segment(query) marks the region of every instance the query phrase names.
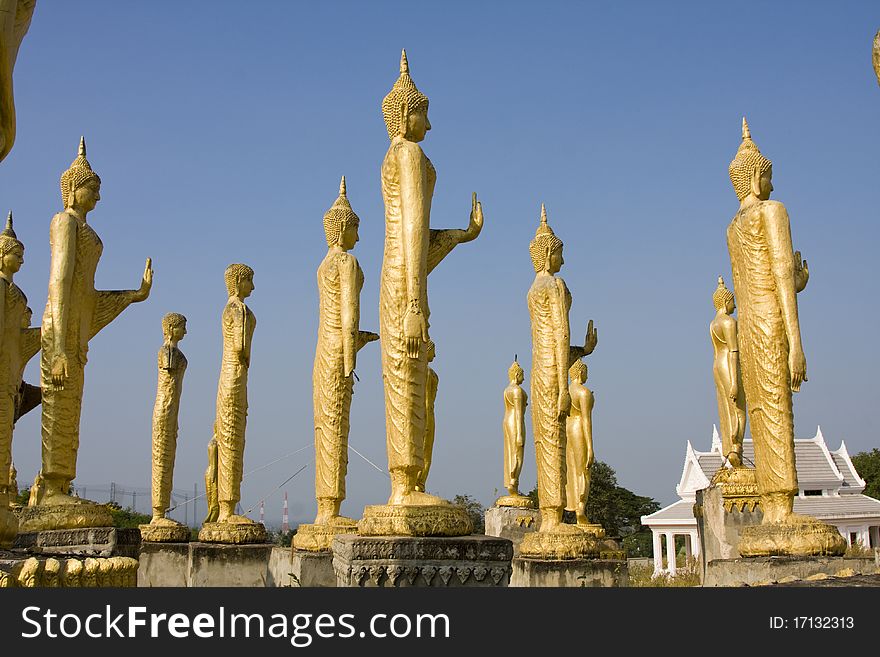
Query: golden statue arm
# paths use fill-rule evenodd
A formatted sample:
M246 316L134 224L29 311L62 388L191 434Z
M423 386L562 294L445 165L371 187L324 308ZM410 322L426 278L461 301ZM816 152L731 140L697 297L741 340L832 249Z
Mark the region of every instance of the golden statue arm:
M765 203L762 215L765 222L768 248L770 253L772 274L776 285L776 290L789 347L789 367L791 378L791 388L794 393L799 390L801 382L806 380L806 364L801 339L799 324L795 284L795 271L794 254L792 249L789 218L783 205L779 203Z
M152 283L152 274L151 259L147 258L141 284L138 290L96 291L97 297L89 340L112 321L132 303L145 300L149 295Z
M428 274L459 244L474 240L480 234L483 224L483 216L481 204L477 199L475 191L472 196L472 205L468 229L456 229L434 230L430 231L427 261L427 268Z
M736 400L738 393L738 388L737 373L739 369L738 360L738 349L737 328L736 321L730 316L729 321L725 321L722 326L725 343L727 346L727 356L731 385L727 392L727 397L732 400Z
M41 343L41 331L40 327L30 327L22 330L20 346L21 354L21 359L22 365L26 364L30 359L40 351Z
M8 281L4 278L0 277L0 327L5 326L5 315L6 297L9 285ZM5 333L5 330L0 330L0 353L7 348L3 345Z
M585 394L582 401L581 418L586 447L585 460L585 464L588 471L594 461L594 457L592 433L592 411L594 404L594 397L592 393L589 389L585 389Z
M557 404L557 411L562 418L570 409L570 397L568 389L568 370L570 366L568 359L571 349L570 344L570 329L568 313L565 304L565 282L558 278L554 278L554 293L550 301L553 315L554 323L557 328L556 361L559 394Z
M338 269L341 292L341 334L343 345L343 373L345 377L349 377L356 366L356 355L359 348L358 344L360 337L358 330L359 304L359 296L356 290L356 284L357 266L354 257L349 254L345 254L340 259Z
M594 327L593 320L589 320L584 345L582 346L571 345L569 351L569 359L568 366L571 367L575 361L579 360L585 356L590 355L594 350L598 340L597 331Z
M65 349L68 317L65 310L71 301L70 296L76 251L76 219L66 213L59 213L54 216L50 226L50 240L52 253L49 286L49 298L52 326L54 330L53 357L66 356Z
M795 251L794 256L794 268L795 292L799 293L805 289L809 279L809 271L807 261L802 259L801 252L799 251Z
M12 75L18 52L23 38L29 27L34 9L35 0L0 0L0 162L9 153L15 140L16 126Z

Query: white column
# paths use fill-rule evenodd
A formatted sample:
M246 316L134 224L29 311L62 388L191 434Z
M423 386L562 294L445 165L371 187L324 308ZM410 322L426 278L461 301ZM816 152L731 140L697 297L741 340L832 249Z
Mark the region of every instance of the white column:
M685 542L685 555L686 559L690 559L692 556L692 538L690 533L684 534Z
M869 529L867 525L865 525L860 528L859 533L859 539L862 545L862 547L867 548L870 546L870 540Z
M674 534L670 532L665 533L666 538L667 570L671 576L676 574L676 564L675 545Z
M869 533L872 540L869 547L880 547L880 527L876 526L869 527Z
M697 532L692 532L691 537L691 543L694 557L697 558L699 557L701 552L700 548L700 544Z
M652 529L653 547L654 571L653 575L655 576L660 574L663 570L662 563L662 538L660 533L656 530Z

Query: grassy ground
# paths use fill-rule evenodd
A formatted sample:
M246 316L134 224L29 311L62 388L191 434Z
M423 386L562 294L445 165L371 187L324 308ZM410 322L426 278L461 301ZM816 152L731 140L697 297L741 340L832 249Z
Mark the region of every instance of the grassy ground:
M653 578L654 565L646 564L633 564L629 569L629 587L690 587L701 586L696 562L692 560L688 564L682 560L677 566L676 576L669 576L665 572Z

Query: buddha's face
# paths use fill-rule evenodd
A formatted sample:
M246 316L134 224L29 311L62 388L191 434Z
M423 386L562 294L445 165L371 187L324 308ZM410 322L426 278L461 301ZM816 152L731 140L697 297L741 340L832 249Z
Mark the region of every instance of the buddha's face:
M181 324L175 325L170 328L170 333L169 337L175 342L178 342L183 339L187 332L185 323Z
M548 262L548 273L553 274L557 273L561 270L561 266L564 264L563 251L563 247L561 246L552 250L549 255Z
M100 184L96 179L92 179L75 190L75 206L86 213L92 210L100 199Z
M517 385L521 385L524 381L524 372L520 371L516 373L515 378L515 382Z
M17 273L20 269L24 262L24 258L23 249L16 247L2 255L2 267L3 271L12 274Z
M358 231L359 227L357 223L347 221L340 237L340 246L345 250L351 250L359 240L359 236Z
M732 297L727 303L725 308L726 314L731 315L734 311L736 306L735 305L735 301Z
M416 111L412 111L407 114L407 126L406 133L407 139L416 142L422 141L425 137L427 131L431 129L431 125L428 119L426 110L420 110Z
M248 297L255 288L254 283L252 278L243 278L238 284L238 294L239 298L243 299Z

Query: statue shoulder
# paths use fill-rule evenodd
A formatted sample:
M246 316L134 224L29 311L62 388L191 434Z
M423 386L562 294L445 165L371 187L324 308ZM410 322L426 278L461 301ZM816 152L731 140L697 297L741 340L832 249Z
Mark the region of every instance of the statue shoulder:
M418 143L409 141L402 138L395 138L389 149L389 155L397 160L405 162L410 162L427 159Z
M760 213L766 220L773 221L788 221L788 214L784 204L779 201L773 200L767 200L761 202L759 206L756 206L760 209Z
M54 233L59 231L68 230L76 230L77 224L77 218L66 210L64 210L55 214L50 221L50 232Z

